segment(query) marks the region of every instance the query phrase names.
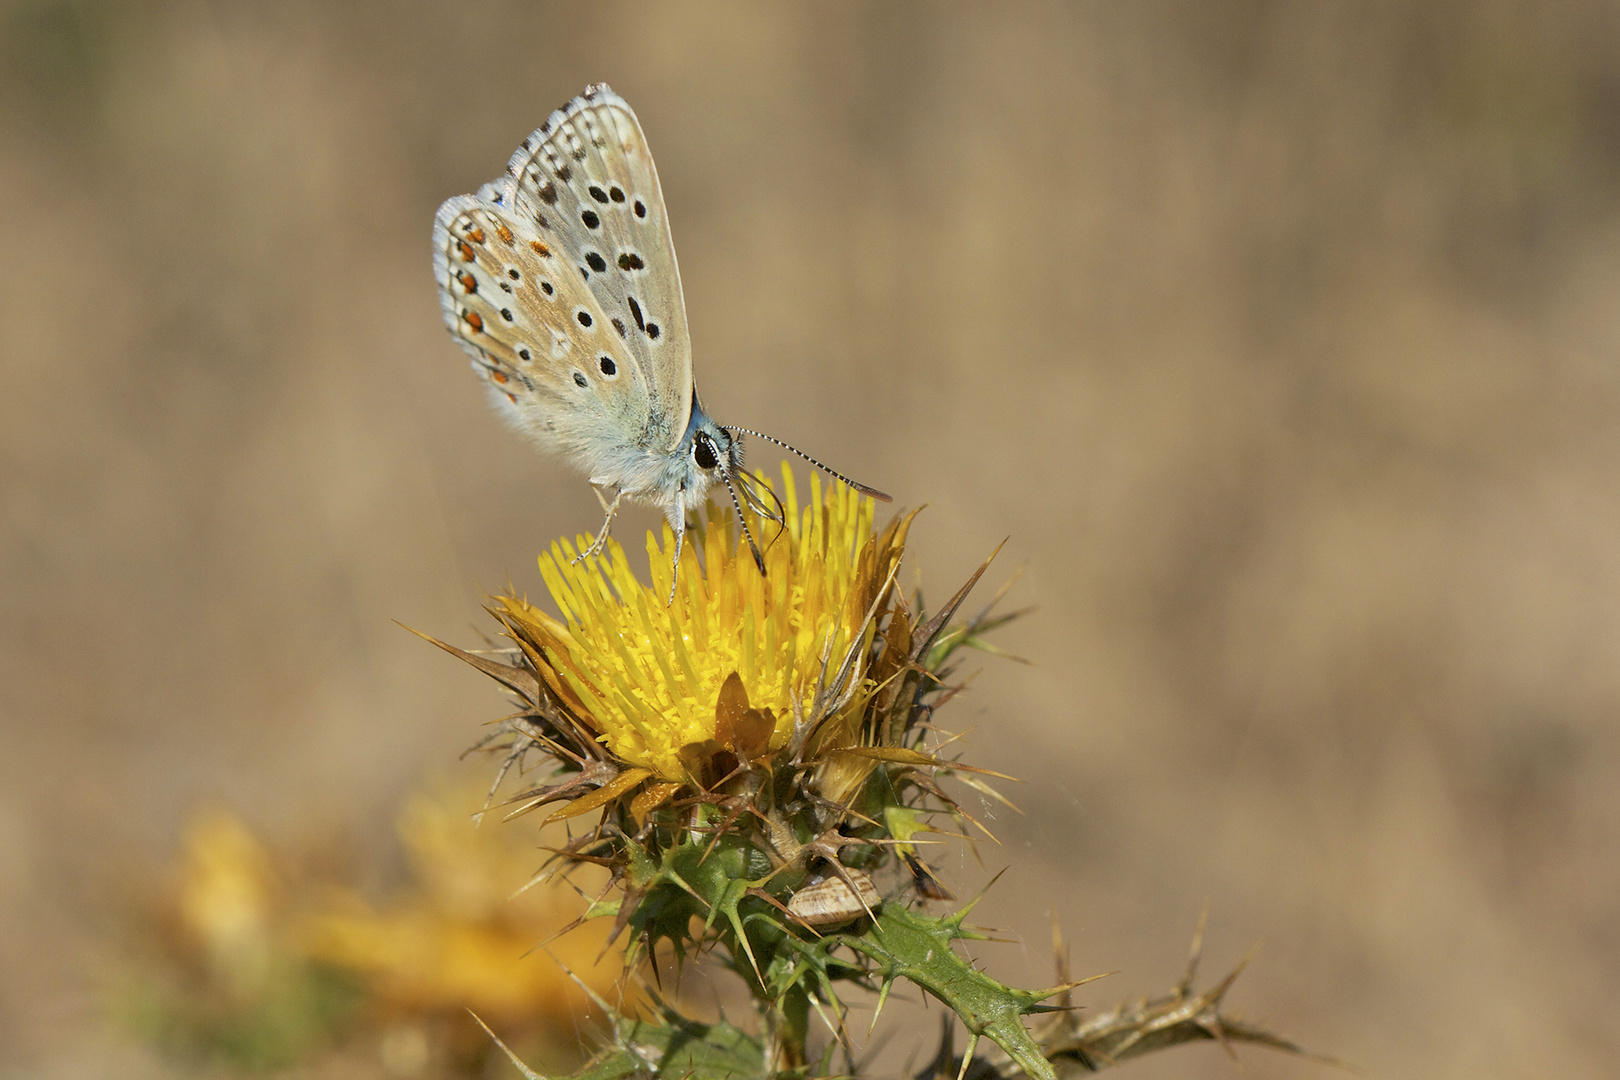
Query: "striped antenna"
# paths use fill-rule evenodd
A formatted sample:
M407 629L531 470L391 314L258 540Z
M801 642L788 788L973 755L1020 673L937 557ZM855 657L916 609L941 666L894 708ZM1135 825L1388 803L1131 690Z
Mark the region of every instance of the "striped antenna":
M863 494L883 502L893 502L892 498L887 494L857 482L825 465L811 456L784 442L768 435L747 429L737 428L730 428L731 431L765 440L802 458L817 468Z

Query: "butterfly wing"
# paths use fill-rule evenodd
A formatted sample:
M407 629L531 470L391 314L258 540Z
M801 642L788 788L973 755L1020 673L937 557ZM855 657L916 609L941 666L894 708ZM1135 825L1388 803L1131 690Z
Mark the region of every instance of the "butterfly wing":
M506 171L517 183L516 199L521 210L542 217L574 239L571 254L583 280L601 306L615 337L629 350L647 385L653 425L653 445L664 453L674 449L686 433L693 397L692 359L682 289L659 181L646 139L630 106L603 84L597 84L553 114L514 154Z
M650 395L643 375L609 325L605 314L554 236L531 216L511 212L514 185L509 177L486 186L478 195L454 197L441 207L435 225L435 265L445 322L511 421L546 447L565 453L595 479L614 482L621 471L624 452L652 437Z
M678 445L689 419L692 394L691 359L680 287L657 179L639 127L627 105L603 86L557 110L516 152L505 175L473 195L451 198L439 209L434 230L434 262L445 322L516 426L578 462L593 480L637 487L631 478Z

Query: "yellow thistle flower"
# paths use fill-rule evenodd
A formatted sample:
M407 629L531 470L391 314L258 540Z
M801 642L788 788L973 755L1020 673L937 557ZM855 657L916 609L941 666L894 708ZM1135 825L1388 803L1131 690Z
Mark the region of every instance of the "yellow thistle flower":
M620 793L649 778L656 784L703 783L700 764L720 749L754 759L782 750L798 726L815 719L827 730L825 710L857 713L863 700L861 661L870 654L880 603L889 603L909 517L875 530L873 501L841 485L823 485L812 475L809 503L801 508L791 472L784 464L780 491L786 527L760 537L767 573L762 576L746 549L738 552L730 514L711 513L700 542L683 552L671 597L672 532L665 527L662 545L649 533L650 583L638 581L620 544L609 540L603 555L574 563L577 546L558 541L540 559L541 574L563 618L559 621L516 597L499 596L500 614L551 693L628 769L615 786ZM836 681L844 693L828 693Z

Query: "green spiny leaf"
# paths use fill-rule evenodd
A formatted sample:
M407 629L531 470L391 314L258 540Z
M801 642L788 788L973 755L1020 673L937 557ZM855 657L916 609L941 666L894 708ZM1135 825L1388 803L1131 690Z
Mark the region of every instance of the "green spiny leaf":
M1022 1016L1043 1010L1040 995L1007 987L972 967L951 946L953 941L966 936L957 920L936 918L905 910L901 905L889 904L882 909L871 928L862 935L840 935L841 942L875 961L886 979L900 975L935 996L956 1012L971 1034L991 1037L1029 1076L1042 1080L1055 1080L1054 1070L1024 1026Z

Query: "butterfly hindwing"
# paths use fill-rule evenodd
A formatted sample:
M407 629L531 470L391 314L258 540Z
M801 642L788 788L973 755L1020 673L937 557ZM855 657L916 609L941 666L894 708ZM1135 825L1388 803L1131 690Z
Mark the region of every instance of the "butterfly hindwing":
M591 475L610 466L603 452L618 444L645 439L652 435L652 406L647 380L568 254L567 234L551 227L546 217L515 211L514 182L505 176L474 195L451 198L440 208L435 224L435 267L446 324L514 422L544 444L575 458Z

